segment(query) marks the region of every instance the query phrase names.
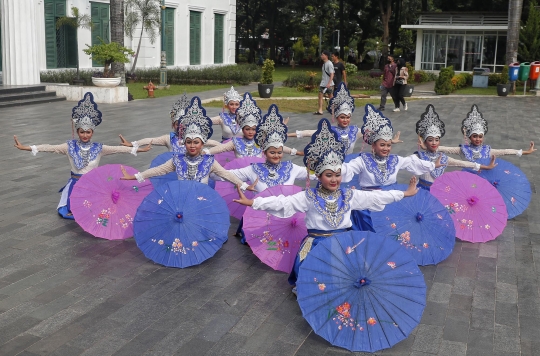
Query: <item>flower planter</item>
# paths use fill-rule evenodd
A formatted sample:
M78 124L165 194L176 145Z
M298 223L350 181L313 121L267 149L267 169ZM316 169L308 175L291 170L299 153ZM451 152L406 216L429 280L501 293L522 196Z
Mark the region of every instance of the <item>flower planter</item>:
M260 98L270 98L272 94L274 86L274 84L263 84L259 83L258 86L258 90Z
M121 77L105 78L100 78L92 77L92 81L95 86L100 87L115 87L119 85L121 81Z
M510 83L506 84L497 84L497 92L498 96L507 96L511 90L512 88L512 84Z

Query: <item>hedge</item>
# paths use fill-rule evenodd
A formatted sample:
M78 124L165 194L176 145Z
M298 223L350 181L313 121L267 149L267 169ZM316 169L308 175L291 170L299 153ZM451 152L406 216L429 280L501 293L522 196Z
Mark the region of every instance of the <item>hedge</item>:
M454 77L455 73L453 69L453 65L440 70L439 76L435 84L435 92L440 95L447 95L454 91L454 87L452 83L452 78Z

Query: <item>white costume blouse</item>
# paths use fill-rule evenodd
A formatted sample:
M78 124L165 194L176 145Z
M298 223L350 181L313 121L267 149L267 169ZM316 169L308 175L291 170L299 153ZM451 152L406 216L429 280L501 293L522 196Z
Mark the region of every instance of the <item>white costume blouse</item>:
M379 187L394 184L397 180L397 175L400 169L404 169L416 175L420 175L428 173L435 169L435 163L422 160L415 155L405 157L389 154L386 164L386 173L383 173L379 168L371 153L361 153L358 157L343 165L342 172L342 182L350 182L355 174L359 174L359 185L363 188Z
M178 150L178 146L184 147L181 141L177 140L175 141L179 144L172 145L171 138L175 134L171 132L170 134L165 134L165 135L153 138L146 138L136 141L131 142L134 147L138 147L150 144L157 146L166 146L169 151L176 152L182 150ZM216 146L221 144L217 141L209 139L204 145L211 146Z
M84 174L99 166L100 157L118 153L130 153L136 156L137 154L137 147L114 146L102 145L101 151L94 156L90 156L87 166L82 167L78 164L76 164L73 158L69 153L68 143L58 145L51 145L47 144L30 146L32 150L32 154L35 156L39 152L51 152L59 154L67 155L69 160L72 172L76 174Z
M478 163L461 160L459 160L449 157L445 154L439 152L431 153L427 151L416 152L422 160L430 161L435 163L438 159L441 154L441 159L440 164L446 165L434 169L431 172L420 175L420 179L428 182L432 182L441 175L443 174L447 166L469 168L476 171L480 170L480 164Z
M229 139L233 137L243 137L243 133L241 128L238 124L236 120L236 115L228 112L221 112L218 117L211 118L213 125L220 125L222 130L222 139Z
M458 147L438 146L438 151L446 153L451 154L459 155L462 159L473 162L479 160L479 159L486 160L490 159L492 155L496 156L513 155L520 157L522 156L522 150L508 149L493 149L488 145L483 145L474 150L472 146L468 145L461 145Z
M245 157L263 157L263 151L255 145L254 140L248 140L243 137L233 137L229 142L215 146L208 150L208 154L218 154L218 153L234 151L236 158ZM283 146L283 152L287 154L296 155L297 151L296 149Z
M358 126L351 125L345 128L342 128L338 126L331 126L332 130L338 134L339 141L345 144L346 150L345 154L349 154L353 153L356 142L358 138L358 134L359 130ZM307 137L311 137L317 130L305 130L299 131L297 129L296 134L298 138Z
M330 225L324 215L324 211L314 197L313 190L310 189L286 197L282 195L275 197L256 198L253 202L252 208L258 210L263 210L278 217L285 218L293 216L297 212L306 212L305 220L307 228L327 231L339 229L346 229L351 227L352 223L350 218L351 210L363 210L382 211L386 205L400 200L404 197L404 193L398 190L380 191L365 191L348 189L343 192L345 203L338 221L336 221L336 226Z
M305 167L298 166L289 161L283 161L276 165L264 163L255 163L240 169L235 169L228 171L235 175L244 182L255 182L258 178L258 181L254 188L257 192L261 192L270 187L278 185L293 185L296 179L306 179L308 175ZM316 177L312 175L311 179L316 179Z

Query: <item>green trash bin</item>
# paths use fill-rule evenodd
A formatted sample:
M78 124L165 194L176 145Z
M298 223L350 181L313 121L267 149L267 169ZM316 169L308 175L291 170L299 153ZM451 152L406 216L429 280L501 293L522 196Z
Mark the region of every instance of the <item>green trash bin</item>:
M529 79L530 69L530 62L524 62L520 64L519 70L519 74L518 74L520 82L521 81L526 81Z

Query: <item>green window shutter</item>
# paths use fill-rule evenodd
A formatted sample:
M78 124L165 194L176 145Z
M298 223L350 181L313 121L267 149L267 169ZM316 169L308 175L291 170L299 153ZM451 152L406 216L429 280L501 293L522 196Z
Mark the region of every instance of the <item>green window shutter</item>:
M77 68L77 33L76 29L65 25L66 37L66 63L67 67L72 68Z
M190 65L195 65L200 64L201 60L201 12L190 11Z
M44 4L45 30L46 63L47 68L58 68L57 38L56 21L58 17L66 16L66 0L45 0Z
M1 25L0 27L0 71L2 71L2 42L1 29Z
M215 18L214 35L214 63L217 64L223 63L223 47L224 37L223 39L224 33L224 15L220 14L214 14Z
M164 24L165 34L164 32L165 40L165 47L164 49L166 53L166 65L174 65L174 9L168 8L165 9Z
M91 36L92 41L92 45L99 44L100 42L99 38L100 38L107 43L110 41L110 23L109 21L110 17L109 12L111 7L107 4L97 3L91 2L91 19L94 26ZM92 66L94 67L103 66L103 63L99 63L93 60L92 61Z

